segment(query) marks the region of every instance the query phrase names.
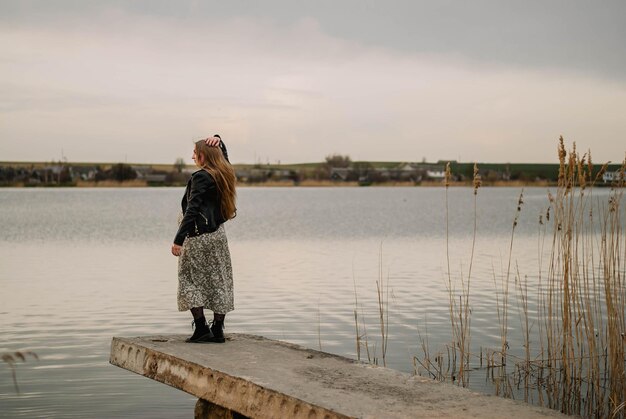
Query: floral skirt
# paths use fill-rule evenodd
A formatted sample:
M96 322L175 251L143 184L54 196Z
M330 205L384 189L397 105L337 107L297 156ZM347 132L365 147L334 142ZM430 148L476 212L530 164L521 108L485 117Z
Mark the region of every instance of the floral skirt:
M217 313L224 314L234 310L233 281L231 259L223 223L215 232L207 233L193 237L187 237L183 243L181 255L178 260L178 311L185 311L195 307L203 307Z

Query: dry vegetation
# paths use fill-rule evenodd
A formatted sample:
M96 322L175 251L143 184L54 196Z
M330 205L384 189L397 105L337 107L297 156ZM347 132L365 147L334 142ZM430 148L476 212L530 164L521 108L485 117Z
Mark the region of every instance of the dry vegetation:
M369 340L365 318L362 308L359 304L356 282L356 280L353 276L354 286L355 304L353 313L355 322L356 352L358 361L362 359L362 351L364 350L368 362L378 366L382 357L382 366L387 366L388 327L389 321L389 298L390 294L389 281L389 277L385 277L383 267L383 249L381 243L379 251L378 272L378 278L376 281L377 313L380 335L380 359L378 353L378 349L375 340L371 345Z
M0 359L8 366L11 372L13 382L16 393L20 394L16 371L16 364L18 361L25 362L28 356L29 356L39 361L38 355L34 352L30 351L19 352L21 351L17 351L12 353L4 353L0 355Z
M594 417L624 418L626 414L626 277L626 239L622 203L626 164L625 160L606 198L594 197L594 187L608 166L594 170L590 152L579 156L575 147L567 153L562 137L558 145L559 177L555 195L547 195L545 210L538 219L537 240L539 267L531 278L521 274L523 270L514 259L515 233L524 202L523 190L519 197L517 209L513 217L508 252L502 274L493 274L495 316L499 321L500 347L486 348L471 340L471 285L477 222L473 225L473 238L468 273L457 275L451 272L447 222L448 206L449 166L447 171L445 204L447 273L444 283L447 289L452 341L444 348L433 351L428 341L428 331L420 335L422 355L412 359L416 373L467 387L471 376L483 371L496 394L506 397L523 397L525 401L555 409L567 414ZM355 290L355 318L358 358L365 346L368 360L378 362L372 355L363 318L359 321L359 305ZM520 329L523 341L522 348L511 348L507 334L511 327L509 317L516 305L520 320ZM386 348L388 310L378 282L381 341ZM474 173L474 221L481 180L476 167Z

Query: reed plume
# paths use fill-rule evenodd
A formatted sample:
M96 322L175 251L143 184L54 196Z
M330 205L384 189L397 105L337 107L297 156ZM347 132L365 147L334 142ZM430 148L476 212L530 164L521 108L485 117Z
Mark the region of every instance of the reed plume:
M20 391L17 379L16 366L16 362L19 361L26 362L28 355L36 360L40 360L38 356L35 352L29 351L17 351L12 353L5 353L1 354L0 359L8 366L11 371L12 379L16 393L20 395Z

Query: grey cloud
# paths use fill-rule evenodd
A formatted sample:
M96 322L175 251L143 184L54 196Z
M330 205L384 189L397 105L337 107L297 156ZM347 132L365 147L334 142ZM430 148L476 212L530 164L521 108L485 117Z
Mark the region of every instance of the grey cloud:
M588 29L583 24L587 6L574 10L578 2L557 11L558 0L539 18L539 3L440 2L332 2L283 3L271 2L136 2L0 2L1 92L0 154L18 159L46 159L61 145L72 158L83 160L114 160L121 152L134 161L169 162L179 155L188 156L188 139L207 132L224 134L236 162L253 161L256 154L287 162L320 160L331 151L349 154L355 159L381 160L457 158L486 161L552 161L553 142L560 134L581 139L580 146L593 140L594 154L600 159L615 159L615 138L624 137L622 110L626 101L626 85L610 59L623 60L623 47L615 41L622 32L609 20L598 28L597 10L588 13ZM45 134L49 149L36 156L36 139ZM616 45L612 51L597 46L608 42ZM595 53L598 59L581 59Z
M592 2L582 0L524 1L481 0L469 1L438 0L428 1L366 1L360 0L338 1L323 0L310 2L278 1L132 1L9 1L0 2L0 19L7 23L16 22L44 24L51 21L62 21L68 16L87 18L99 14L105 9L116 8L132 14L157 16L209 25L238 16L264 19L279 25L288 25L300 19L309 17L318 21L322 29L330 35L365 44L418 53L440 53L458 55L472 59L513 66L558 68L622 79L626 76L626 26L623 21L626 14L626 2L615 0Z

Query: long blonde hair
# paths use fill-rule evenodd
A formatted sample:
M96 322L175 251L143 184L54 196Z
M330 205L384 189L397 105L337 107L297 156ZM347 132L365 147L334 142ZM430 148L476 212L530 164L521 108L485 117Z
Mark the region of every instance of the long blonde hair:
M203 139L195 143L196 156L198 163L202 163L201 167L209 173L215 181L220 195L220 207L222 215L226 220L236 217L236 192L235 188L236 182L236 177L234 169L229 162L225 159L221 150L219 147L209 147Z

